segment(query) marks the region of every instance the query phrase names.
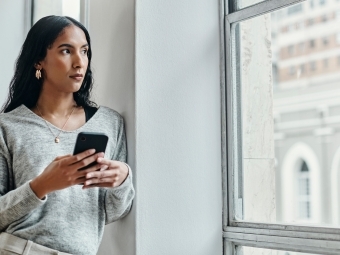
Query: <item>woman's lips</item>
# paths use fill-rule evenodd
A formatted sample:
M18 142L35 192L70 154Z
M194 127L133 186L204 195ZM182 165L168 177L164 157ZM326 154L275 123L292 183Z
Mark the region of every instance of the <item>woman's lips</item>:
M83 75L79 74L70 76L69 77L77 81L81 81L83 79Z

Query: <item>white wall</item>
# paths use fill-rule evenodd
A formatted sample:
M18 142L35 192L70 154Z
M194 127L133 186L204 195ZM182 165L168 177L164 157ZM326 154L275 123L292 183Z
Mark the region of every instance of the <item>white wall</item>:
M0 84L0 108L4 102L7 97L8 93L9 84L14 72L15 61L19 54L22 45L26 36L25 31L24 16L25 5L24 1L20 0L1 0L0 3L0 53L1 57L0 66L0 73L1 77Z
M202 0L180 0L168 1L146 0L136 2L136 126L137 134L136 138L137 214L137 223L136 244L137 254L201 255L222 254L221 137L220 89L219 58L219 30L218 1Z

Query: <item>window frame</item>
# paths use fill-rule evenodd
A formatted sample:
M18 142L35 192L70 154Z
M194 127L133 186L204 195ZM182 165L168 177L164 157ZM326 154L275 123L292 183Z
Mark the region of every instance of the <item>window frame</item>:
M237 0L220 0L221 50L221 95L222 109L221 113L222 125L222 176L223 198L223 250L225 255L232 255L237 254L237 246L246 246L300 252L330 254L340 254L340 228L326 227L319 227L289 224L276 224L256 222L240 221L236 220L236 212L239 207L234 202L234 196L244 187L239 188L242 182L234 181L238 174L238 169L242 168L242 160L235 160L235 155L242 153L237 145L242 143L240 92L241 87L237 85L237 80L239 64L235 59L238 53L235 47L235 43L238 39L235 33L235 25L240 22L296 4L301 3L306 0L266 0L250 6L241 9L237 8Z

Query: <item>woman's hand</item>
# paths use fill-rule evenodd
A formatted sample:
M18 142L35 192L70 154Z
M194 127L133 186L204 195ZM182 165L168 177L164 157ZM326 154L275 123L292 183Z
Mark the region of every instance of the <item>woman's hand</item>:
M92 172L86 174L86 180L84 184L83 189L94 187L118 187L124 182L128 175L129 171L127 165L123 162L105 159L100 156L97 160L98 163L102 165L101 171Z
M84 183L86 179L86 174L101 169L102 164L97 164L85 170L78 170L87 166L93 162L95 162L99 157L103 157L105 153L99 153L95 154L95 150L91 149L76 155L67 155L55 158L55 160L48 165L42 173L30 182L31 188L36 195L41 199L46 195L51 192L69 187L75 185Z

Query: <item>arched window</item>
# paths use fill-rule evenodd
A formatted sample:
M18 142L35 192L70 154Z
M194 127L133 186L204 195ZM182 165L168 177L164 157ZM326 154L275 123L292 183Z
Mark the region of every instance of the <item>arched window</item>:
M310 174L308 166L305 161L302 161L302 162L299 169L298 176L298 188L299 192L298 196L299 210L299 218L302 219L310 219L311 217L311 208L310 187Z
M321 172L318 157L308 144L297 142L287 152L282 162L280 179L281 177L281 191L282 207L281 212L282 212L280 220L284 222L295 222L322 223L321 211L321 190L320 179Z

